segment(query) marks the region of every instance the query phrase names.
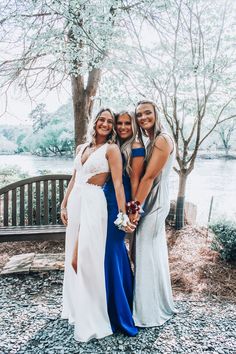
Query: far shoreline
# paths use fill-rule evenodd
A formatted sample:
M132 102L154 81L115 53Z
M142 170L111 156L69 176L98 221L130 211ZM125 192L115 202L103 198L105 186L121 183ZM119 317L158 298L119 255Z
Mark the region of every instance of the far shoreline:
M197 159L210 160L214 160L218 159L223 160L236 160L236 151L232 152L231 152L227 155L221 151L217 151L211 152L204 150L203 151L199 151L197 155ZM17 153L11 153L1 152L0 150L0 156L25 156L43 158L47 158L51 159L52 158L56 158L71 159L75 156L63 155L54 155L46 156L33 154L25 152ZM189 151L189 156L192 152L193 151Z

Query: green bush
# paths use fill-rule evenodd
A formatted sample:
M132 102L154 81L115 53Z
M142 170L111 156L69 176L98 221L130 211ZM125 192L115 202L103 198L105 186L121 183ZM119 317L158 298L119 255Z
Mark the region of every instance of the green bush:
M213 231L214 235L214 237L211 245L212 249L220 253L221 258L227 261L235 261L236 259L236 222L228 221L230 220L219 220L209 226L212 231Z

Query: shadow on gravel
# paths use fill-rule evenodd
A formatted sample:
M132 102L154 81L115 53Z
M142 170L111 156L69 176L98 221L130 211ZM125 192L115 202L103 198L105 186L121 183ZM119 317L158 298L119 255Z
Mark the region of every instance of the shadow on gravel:
M159 334L162 330L164 326L158 328L140 329L137 336L131 338L119 333L99 340L94 339L86 343L79 343L74 340L74 330L73 326L68 324L68 321L60 319L56 319L48 322L42 329L35 333L34 337L18 350L17 354L43 353L50 354L91 353L91 354L100 353L104 354L107 353L151 353L153 349L154 344L158 339Z

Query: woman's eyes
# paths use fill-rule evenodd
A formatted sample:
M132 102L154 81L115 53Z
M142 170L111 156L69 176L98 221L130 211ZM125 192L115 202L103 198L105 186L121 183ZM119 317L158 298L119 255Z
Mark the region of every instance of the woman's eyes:
M124 123L125 126L131 126L131 123L129 122ZM121 126L124 124L121 122L117 122L117 126Z
M146 111L142 114L140 113L141 114L137 114L137 118L141 118L143 114L146 115L149 115L153 113L150 111Z
M107 120L103 118L99 118L99 121L102 123L107 122L107 124L109 124L113 125L113 120L109 120L105 121Z

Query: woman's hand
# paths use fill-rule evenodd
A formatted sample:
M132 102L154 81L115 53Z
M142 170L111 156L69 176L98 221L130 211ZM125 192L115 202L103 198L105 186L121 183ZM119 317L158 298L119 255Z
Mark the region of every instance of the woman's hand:
M128 222L127 225L128 226L126 226L124 231L127 233L133 233L136 228L136 225L130 222Z
M63 225L67 226L68 222L68 218L67 209L65 207L61 207L61 210L60 215Z
M131 223L137 225L139 221L140 217L140 215L138 211L134 214L129 214L129 219Z

